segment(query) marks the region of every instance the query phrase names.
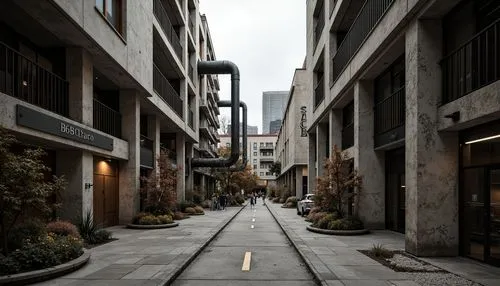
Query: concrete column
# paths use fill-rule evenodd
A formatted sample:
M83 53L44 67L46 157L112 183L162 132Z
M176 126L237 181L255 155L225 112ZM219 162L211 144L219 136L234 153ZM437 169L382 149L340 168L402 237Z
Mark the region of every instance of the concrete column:
M330 138L329 143L329 150L333 150L333 146L336 145L340 148L342 147L342 110L340 109L332 109L329 113L329 134Z
M69 85L69 117L74 120L91 127L93 126L93 64L90 54L81 48L67 48L66 53L66 73L68 77Z
M302 172L302 166L297 166L295 169L296 178L295 182L296 190L296 196L299 198L303 196L304 195L302 187L302 177L303 179Z
M199 188L202 195L205 199L208 199L209 197L209 193L206 182L207 178L207 175L203 175L205 174L201 175L201 179Z
M93 174L94 170L93 157L91 153L84 151L56 151L56 172L58 176L64 175L68 183L68 185L65 191L61 193L61 197L63 203L58 216L62 219L70 220L75 223L79 222L80 218L84 217L87 211L93 212Z
M193 170L185 169L185 179L186 183L185 188L187 190L194 191L194 174ZM193 143L189 142L185 142L185 158L189 160L193 157Z
M327 135L328 137L328 126L325 126L325 124L318 124L317 129L316 153L317 155L317 176L322 176L324 172L324 166L325 160L327 157L327 147L329 147L330 146L325 146L325 142L328 142Z
M120 109L122 116L122 136L124 140L128 141L129 147L129 160L120 162L119 173L119 224L130 223L131 219L139 211L139 193L140 183L139 179L140 171L140 101L138 92L134 90L122 90L120 93Z
M155 115L150 115L147 117L148 123L148 137L153 140L153 152L155 160L154 161L154 168L156 172L159 172L157 157L158 158L160 154L160 122L159 118Z
M384 153L374 151L374 127L373 120L374 116L373 107L373 81L358 81L354 87L354 166L363 178L363 184L358 198L356 198L356 209L357 213L367 228L378 229L385 229L385 170Z
M406 35L406 124L405 128L406 136L405 154L406 158L406 251L419 256L453 256L458 254L458 155L458 136L454 133L437 133L437 109L441 95L441 72L438 61L442 58L442 26L440 20L417 20L410 23Z
M315 193L316 185L317 170L316 159L317 158L316 153L316 134L313 133L309 133L308 140L309 142L308 147L309 145L308 160L308 193Z
M185 135L179 132L176 135L176 144L177 166L178 170L177 174L177 186L176 190L177 194L177 201L179 202L185 200L185 174L186 170L185 161L186 156Z

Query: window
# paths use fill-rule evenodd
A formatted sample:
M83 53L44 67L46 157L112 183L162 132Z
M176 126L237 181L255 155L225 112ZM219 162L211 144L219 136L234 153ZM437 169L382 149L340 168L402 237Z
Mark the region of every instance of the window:
M253 150L257 150L257 144L255 141L253 144Z
M257 156L257 152L255 152L254 151L253 156Z
M264 172L260 172L260 176L263 176L264 174Z
M226 143L226 147L230 147L231 145L231 143Z
M119 34L123 34L122 27L122 0L96 0L96 8L104 17L115 29Z
M254 164L253 167L253 169L257 169L257 165Z
M253 159L253 163L257 163L257 159Z

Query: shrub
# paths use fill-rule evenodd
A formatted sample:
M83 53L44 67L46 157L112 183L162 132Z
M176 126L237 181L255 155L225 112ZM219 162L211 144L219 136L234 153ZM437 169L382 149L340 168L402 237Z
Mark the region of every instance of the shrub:
M328 213L325 212L312 212L308 214L307 219L314 224L316 223Z
M162 215L157 217L161 225L162 224L169 224L173 222L172 216L168 215Z
M46 228L48 233L53 233L57 235L66 236L72 236L76 238L80 238L80 235L76 226L71 223L67 221L61 221L57 221L51 222L47 224Z
M186 212L186 208L194 208L196 206L193 202L187 201L183 201L178 204L177 209L178 210L182 212Z
M201 203L201 207L206 208L210 208L211 206L211 202L210 200L206 200Z
M86 215L86 216L82 218L78 225L78 229L81 236L85 241L86 242L90 244L95 244L97 240L96 239L96 233L98 230L98 228L96 224L94 224L92 212L87 210Z
M283 198L279 198L279 201L278 202L282 204L285 203L285 199Z
M141 212L137 214L133 217L132 222L134 224L140 224L139 222L143 217L152 215L151 213L145 212Z
M277 197L273 199L273 203L279 203L280 202L280 198L278 197Z
M189 216L181 212L175 212L173 218L175 220L181 220L189 218Z
M49 234L47 234L34 241L27 239L22 247L14 251L7 256L0 256L0 275L12 274L52 267L76 258L80 256L83 252L83 245L81 239L71 236L64 236Z
M381 244L374 244L371 249L370 252L370 253L376 257L383 258L391 258L393 255L391 251L387 249Z
M152 215L148 215L141 217L138 221L140 225L155 225L160 224L160 220L157 216Z
M195 212L198 214L204 214L204 211L202 207L201 206L198 206L194 207Z
M193 207L186 207L185 210L186 213L191 214L195 214L196 212L195 208Z
M314 225L316 227L323 229L328 229L330 223L336 220L337 220L337 216L335 214L331 213L328 213L325 215L317 221Z
M155 216L164 215L172 215L173 213L171 210L165 207L161 206L152 205L147 207L144 210L145 213L149 213L155 215Z
M14 227L9 233L8 244L10 249L17 249L22 247L24 241L28 239L32 241L38 240L41 237L46 236L47 232L45 224L41 221L37 219L31 219L19 225Z
M356 230L363 229L363 223L358 219L353 217L349 217L349 218L336 219L336 220L330 223L327 227L331 230Z
M244 197L240 194L238 194L234 196L235 201L239 204L240 204L240 205L244 203L245 201Z
M103 229L99 229L95 234L96 240L97 242L95 243L99 243L111 240L112 238L112 234L110 231Z
M297 207L297 197L293 196L289 197L288 197L285 202L285 206L289 208L293 208Z

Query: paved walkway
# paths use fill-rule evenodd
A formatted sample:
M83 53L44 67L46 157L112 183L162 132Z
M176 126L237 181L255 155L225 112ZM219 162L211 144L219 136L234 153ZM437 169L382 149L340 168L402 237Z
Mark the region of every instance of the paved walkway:
M197 252L213 238L241 209L240 207L231 207L224 211L205 211L205 215L192 217L188 219L179 221L180 225L174 228L154 230L137 230L127 229L122 226L108 228L118 240L91 249L91 258L88 264L79 270L59 278L43 282L35 285L163 285L173 280L174 276L179 274L189 261L195 258Z
M283 285L296 286L316 286L312 276L295 250L290 244L287 238L268 210L260 201L253 210L249 205L237 216L175 281L173 285L178 286L205 285L209 286L230 285L260 285L279 286ZM250 252L249 264L244 263L246 252ZM243 265L250 265L248 271L242 271Z
M320 276L322 285L333 285L337 286L344 285L403 285L408 286L417 284L403 273L394 271L359 252L356 250L369 249L375 244L383 244L386 248L394 250L404 250L404 235L389 231L375 231L368 235L352 236L334 236L314 233L307 231L306 226L310 224L297 214L295 209L283 209L280 204L267 203L267 205L287 234L312 266L312 271ZM452 258L428 258L423 260L470 280L485 285L500 285L500 269L462 257Z

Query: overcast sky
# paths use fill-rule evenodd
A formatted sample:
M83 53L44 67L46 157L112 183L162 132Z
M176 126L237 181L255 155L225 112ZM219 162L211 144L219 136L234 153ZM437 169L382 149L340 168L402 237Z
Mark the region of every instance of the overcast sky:
M240 99L247 104L249 112L248 117L248 125L257 125L260 133L262 132L262 91L289 90L295 68L301 68L305 57L306 13L306 0L200 0L200 12L206 15L217 60L229 60L235 63L239 68L241 76L240 87ZM230 99L230 76L219 76L221 88L220 99ZM229 108L221 108L221 115L225 115L230 119Z

